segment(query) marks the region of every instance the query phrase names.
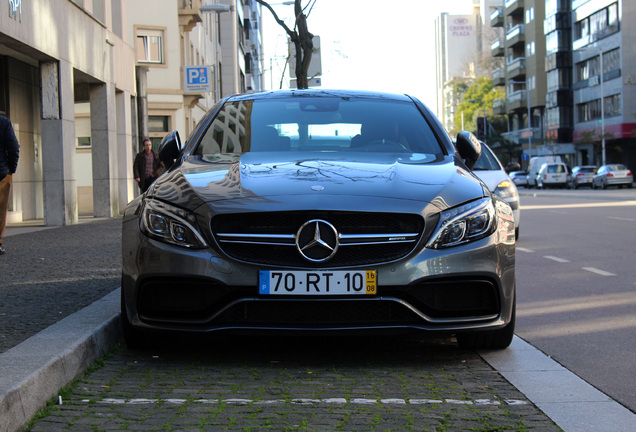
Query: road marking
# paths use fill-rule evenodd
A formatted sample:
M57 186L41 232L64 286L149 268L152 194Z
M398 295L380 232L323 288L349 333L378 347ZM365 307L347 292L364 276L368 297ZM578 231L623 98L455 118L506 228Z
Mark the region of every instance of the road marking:
M606 218L610 219L622 221L636 221L636 219L630 218L628 218L616 217L609 216Z
M535 251L533 250L521 247L518 247L517 245L516 250L519 251L530 253L534 253Z
M615 206L613 207L626 206L636 206L636 201L620 201L618 202L602 202L594 203L572 204L550 205L542 205L524 206L520 206L520 210L550 209L563 208L583 208L604 207L608 207Z
M562 314L571 312L582 311L595 310L599 311L603 309L628 306L632 307L636 306L636 292L631 292L624 293L581 296L575 296L562 299L545 300L533 302L524 302L522 307L517 308L517 317L542 316L553 314Z
M556 261L557 262L563 263L567 263L570 262L570 261L566 259L553 256L544 256L544 258L545 258Z
M615 276L617 275L606 271L591 267L585 267L581 269L604 276Z
M252 405L267 405L288 404L299 405L331 404L342 405L348 404L369 405L402 405L411 404L415 405L430 404L475 405L525 405L529 402L522 400L508 399L503 401L486 399L467 400L447 399L398 399L394 398L386 399L380 399L354 398L350 399L342 398L335 398L313 399L299 398L288 400L281 399L269 400L245 399L179 399L175 398L161 399L133 398L134 399L114 398L107 398L99 400L85 399L81 400L82 403L95 403L111 405L138 405L161 404L169 404L180 405L193 403L196 404L203 404Z

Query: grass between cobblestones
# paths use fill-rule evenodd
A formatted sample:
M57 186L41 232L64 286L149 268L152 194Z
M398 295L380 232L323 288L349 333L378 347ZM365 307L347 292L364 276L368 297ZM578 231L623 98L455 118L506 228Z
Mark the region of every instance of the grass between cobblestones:
M559 428L520 393L473 352L462 350L450 341L423 341L397 338L315 340L238 338L229 340L205 340L169 345L163 349L133 350L118 345L83 376L61 391L64 403L57 406L57 398L49 403L29 425L28 430L35 432L78 431L287 431L326 431L541 432L559 432Z

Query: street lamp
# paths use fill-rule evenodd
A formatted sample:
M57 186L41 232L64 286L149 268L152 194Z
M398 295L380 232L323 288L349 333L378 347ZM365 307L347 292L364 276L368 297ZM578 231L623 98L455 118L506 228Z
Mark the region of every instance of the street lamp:
M484 114L483 121L484 128L483 131L484 135L484 139L488 136L487 129L486 107L486 102L484 98L483 101L483 110ZM481 102L478 100L476 100L472 99L474 100L469 100L469 102Z
M220 4L212 4L210 5L203 5L200 7L200 11L204 13L209 12L217 12L215 13L229 12L234 10L234 6L232 5Z
M513 84L520 84L525 85L526 98L527 106L527 111L528 133L528 156L531 157L532 141L532 135L533 133L531 125L531 112L529 86L529 80L523 81L509 80L508 83Z
M601 47L591 47L587 48L578 49L577 52L589 51L598 53L600 61L599 68L600 66L600 86L601 94L600 98L601 104L601 132L602 154L602 165L606 165L606 152L605 129L605 124L604 101L604 76L603 57L603 53Z

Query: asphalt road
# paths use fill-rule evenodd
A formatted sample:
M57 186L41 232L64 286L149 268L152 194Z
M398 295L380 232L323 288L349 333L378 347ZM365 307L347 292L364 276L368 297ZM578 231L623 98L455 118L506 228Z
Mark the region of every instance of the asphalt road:
M636 244L636 190L550 190L537 192L521 189L522 218L520 239L517 244L517 277L518 311L516 334L631 410L636 412L636 306L636 267L634 259Z

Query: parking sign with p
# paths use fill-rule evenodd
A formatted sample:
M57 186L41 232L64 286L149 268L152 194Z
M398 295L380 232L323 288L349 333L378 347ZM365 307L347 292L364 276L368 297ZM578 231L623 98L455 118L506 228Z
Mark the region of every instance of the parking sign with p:
M188 66L184 67L184 93L193 93L212 92L211 66L202 66Z

